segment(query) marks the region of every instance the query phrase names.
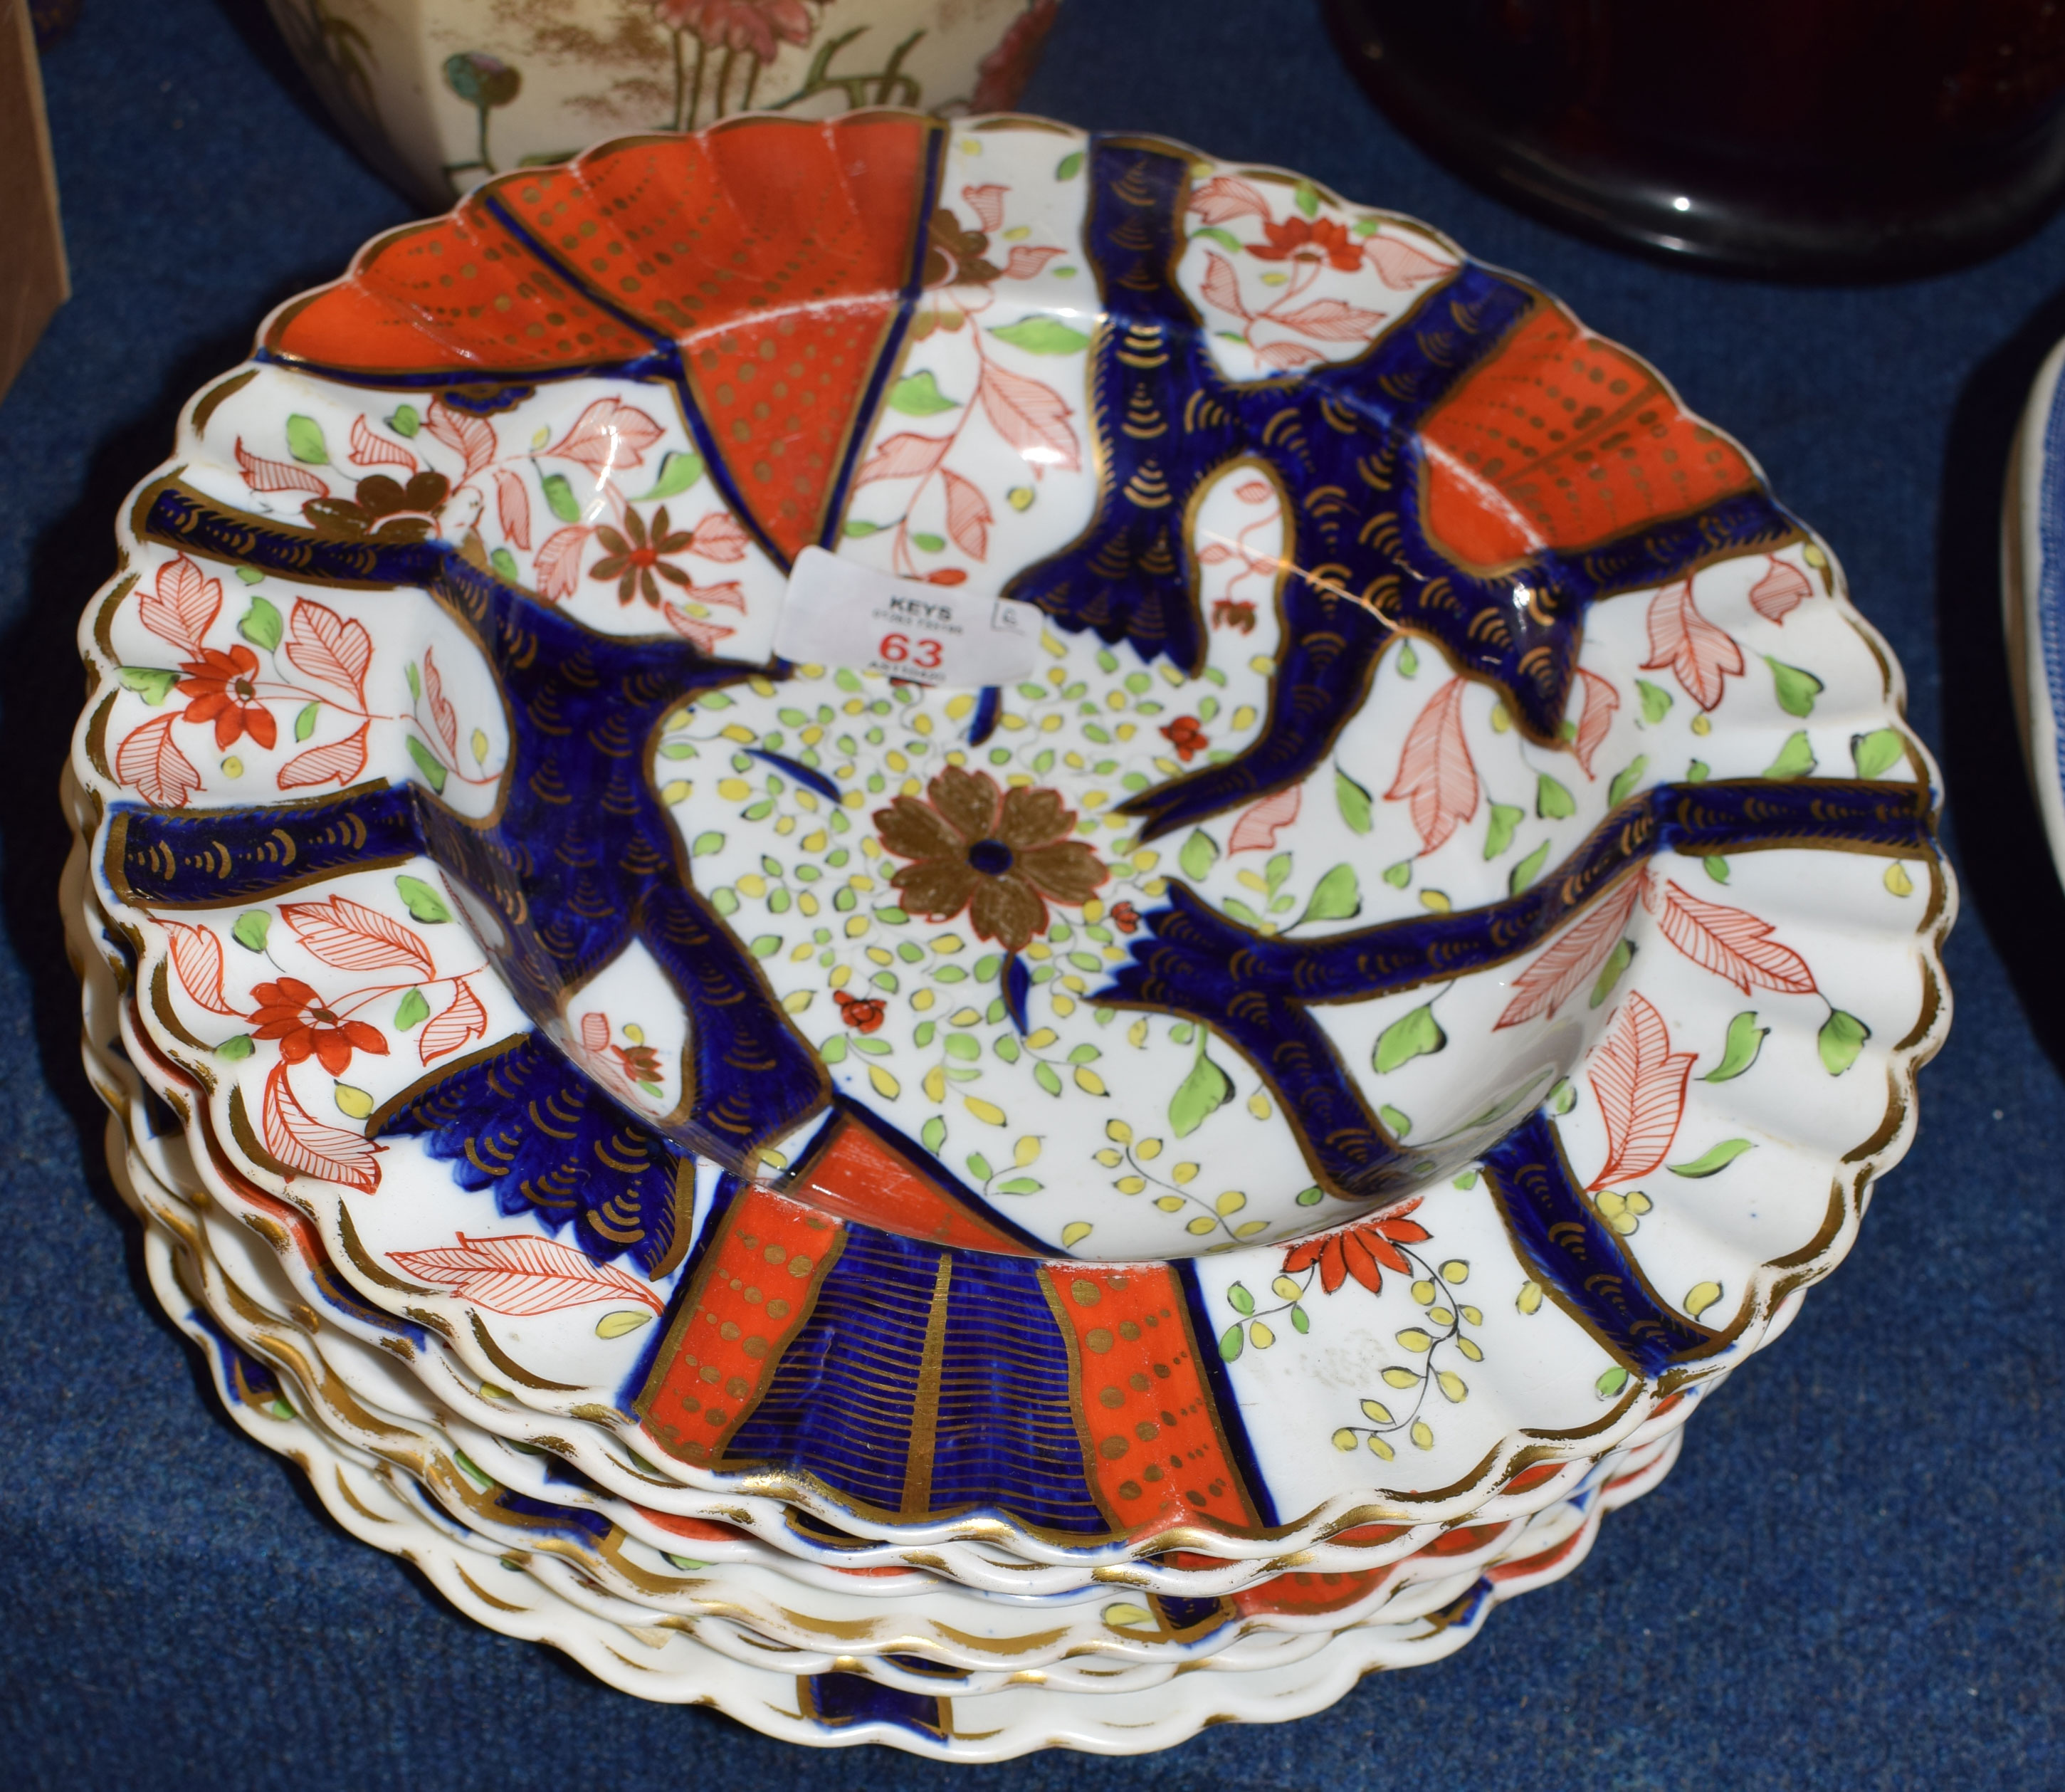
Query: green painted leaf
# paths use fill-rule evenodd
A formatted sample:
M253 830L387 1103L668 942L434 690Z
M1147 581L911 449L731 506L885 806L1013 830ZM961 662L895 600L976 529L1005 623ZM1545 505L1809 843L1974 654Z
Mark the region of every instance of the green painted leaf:
M320 702L310 702L297 714L293 730L294 737L297 742L307 740L313 734L322 706Z
M1324 1198L1323 1191L1316 1185L1311 1185L1299 1192L1295 1198L1296 1204L1304 1207L1319 1205Z
M996 1186L992 1192L1010 1195L1024 1195L1041 1191L1045 1185L1037 1179L1028 1177L1014 1177Z
M1629 1372L1626 1368L1617 1365L1603 1372L1595 1381L1595 1390L1603 1398L1612 1398L1618 1395L1626 1385L1629 1379Z
M1570 792L1561 782L1546 773L1538 775L1536 811L1542 819L1565 819L1575 815L1575 803Z
M965 1061L973 1061L980 1056L980 1044L976 1039L964 1033L951 1033L943 1041L944 1048L948 1055Z
M1379 1074L1388 1074L1415 1058L1443 1050L1449 1041L1433 1015L1431 1002L1416 1008L1385 1028L1376 1042L1372 1057L1373 1067Z
M1870 1029L1857 1017L1842 1010L1833 1010L1817 1034L1817 1048L1825 1066L1831 1075L1841 1075L1855 1062L1865 1043L1870 1036Z
M936 375L931 370L923 370L901 378L891 386L887 400L889 407L902 414L915 417L931 416L959 407L959 402L948 398L938 389Z
M1558 1080L1551 1089L1545 1103L1547 1110L1553 1115L1558 1117L1566 1114L1574 1107L1578 1097L1575 1086L1566 1078ZM1470 1172L1471 1181L1474 1182L1475 1172ZM1459 1186L1469 1186L1459 1182Z
M1073 178L1081 169L1085 159L1085 152L1079 151L1066 155L1056 167L1054 177L1059 181L1066 181Z
M1035 1080L1043 1090L1052 1096L1059 1097L1062 1092L1062 1083L1059 1074L1052 1066L1040 1061L1034 1065Z
M855 539L864 538L881 531L884 525L856 518L849 518L843 526L843 532L846 536Z
M238 623L238 632L253 644L269 651L277 648L284 635L284 625L279 611L268 599L253 596L249 608Z
M722 833L715 831L705 831L697 835L691 846L692 856L704 856L722 851L725 836Z
M296 460L309 464L327 464L329 459L323 432L317 421L303 415L293 414L287 419L285 433L289 451Z
M442 793L448 775L447 770L415 736L408 736L406 743L410 757L434 792Z
M653 487L634 502L648 502L671 498L693 487L702 477L706 467L701 455L694 451L676 450L668 452L662 461L657 480Z
M1068 1062L1072 1065L1082 1065L1095 1062L1102 1056L1101 1050L1091 1043L1085 1042L1073 1048L1068 1054Z
M944 537L927 532L915 532L911 538L914 544L922 551L930 553L937 553L944 551L946 543Z
M1419 661L1412 644L1408 638L1401 643L1398 657L1398 669L1401 677L1408 679L1415 677L1419 668Z
M1219 856L1219 850L1212 838L1201 830L1194 830L1185 843L1178 855L1178 864L1186 877L1194 882L1202 880L1207 874Z
M1488 861L1501 856L1510 847L1517 827L1525 817L1526 811L1520 807L1493 803L1489 806L1488 829L1483 856Z
M451 911L440 893L427 882L412 876L401 875L395 879L398 891L412 918L431 925L451 921Z
M394 1024L398 1030L406 1032L428 1018L431 1009L420 988L411 988L404 994L395 1012Z
M943 1146L947 1133L946 1122L941 1116L935 1115L927 1120L921 1129L921 1141L926 1150L936 1155Z
M401 405L385 420L390 429L406 438L413 438L421 427L420 415L413 406L405 403Z
M1294 1305L1290 1310L1290 1318L1294 1329L1302 1335L1309 1333L1311 1322L1308 1314L1301 1305Z
M1705 762L1695 758L1689 763L1686 779L1689 783L1696 784L1707 781L1711 774L1710 767Z
M263 581L266 575L259 569L248 566L239 565L235 570L238 579L248 585L254 585Z
M1287 852L1273 854L1266 863L1264 875L1267 886L1272 895L1279 888L1290 873L1293 862L1292 855Z
M1359 914L1362 904L1359 883L1352 867L1344 864L1333 867L1323 876L1307 904L1301 920L1326 920L1349 918Z
M1702 862L1705 872L1711 880L1724 884L1728 882L1730 872L1729 863L1726 858L1718 856L1709 855L1703 857Z
M1881 777L1906 755L1905 740L1897 728L1887 727L1852 737L1852 754L1858 777L1871 780Z
M1634 791L1647 768L1649 761L1646 754L1639 757L1612 779L1609 791L1609 806L1616 807Z
M1227 1298L1235 1311L1245 1317L1252 1315L1255 1309L1255 1302L1251 1292L1242 1283L1235 1282L1227 1290Z
M1335 787L1337 805L1344 823L1357 835L1367 835L1373 830L1373 801L1369 791L1337 767Z
M1703 1179L1715 1175L1744 1153L1754 1148L1751 1141L1739 1138L1720 1142L1691 1163L1667 1166L1672 1175L1689 1179Z
M1825 687L1822 681L1809 672L1764 655L1765 662L1772 673L1779 705L1787 714L1802 719L1812 714L1816 698Z
M1816 763L1805 730L1796 730L1788 738L1777 757L1763 775L1768 779L1790 779L1806 776L1815 770Z
M246 911L239 916L232 929L232 937L236 943L255 953L264 953L272 916L269 912L261 910Z
M1538 876L1542 869L1550 850L1550 842L1544 840L1513 868L1509 880L1509 894L1517 895L1527 888Z
M1652 726L1660 722L1673 705L1674 699L1671 693L1655 683L1638 678L1635 682L1645 722Z
M1013 324L991 329L991 336L1027 352L1045 355L1074 354L1088 348L1089 337L1052 316L1042 314L1029 317Z
M1318 192L1311 181L1300 180L1296 188L1294 201L1298 210L1308 220L1316 216L1319 203Z
M756 936L750 941L749 949L755 957L765 959L773 956L780 950L782 942L781 936L770 934ZM879 1046L887 1050L887 1042L871 1040L856 1042L864 1048L871 1046Z
M413 701L420 702L422 694L422 686L419 671L414 661L405 664L405 676Z
M215 1048L215 1055L223 1060L233 1062L251 1057L255 1050L255 1043L249 1034L239 1034L225 1040Z
M1770 1029L1759 1026L1756 1011L1743 1011L1732 1017L1727 1032L1721 1062L1699 1079L1713 1084L1728 1081L1743 1074L1754 1065Z
M1234 1090L1231 1080L1208 1054L1201 1051L1191 1070L1171 1099L1169 1109L1170 1123L1177 1137L1183 1138L1195 1131L1209 1115L1232 1099Z
M821 1045L818 1054L824 1063L830 1065L843 1062L847 1055L847 1040L844 1035L833 1035Z
M505 583L514 584L519 582L520 569L512 552L506 547L497 547L490 552L490 562L496 573Z
M180 681L181 674L176 670L124 666L119 669L118 678L123 687L143 697L147 704L155 706L162 704L174 686Z
M1603 1004L1632 961L1636 949L1633 942L1624 938L1617 943L1602 967L1592 991L1588 1006L1595 1009Z
M556 471L542 475L541 483L547 503L555 516L564 523L577 523L582 519L580 508L567 476Z
M1394 1138L1402 1141L1409 1135L1412 1125L1409 1118L1395 1107L1385 1104L1379 1108L1379 1118Z
M1222 1334L1218 1341L1218 1351L1223 1361L1230 1363L1238 1359L1242 1353L1244 1345L1244 1325L1237 1321Z
M1213 241L1236 253L1240 252L1245 246L1232 233L1220 227L1207 225L1198 228L1190 233L1193 237Z

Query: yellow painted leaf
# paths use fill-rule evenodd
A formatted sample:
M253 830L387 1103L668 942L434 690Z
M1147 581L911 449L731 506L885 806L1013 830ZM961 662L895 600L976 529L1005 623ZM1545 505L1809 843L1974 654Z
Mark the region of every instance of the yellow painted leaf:
M1452 1284L1461 1284L1467 1280L1469 1271L1469 1263L1462 1260L1449 1260L1441 1265L1440 1272L1444 1280Z
M1129 1602L1118 1602L1105 1608L1101 1614L1104 1621L1111 1628L1158 1628L1151 1612L1142 1606Z
M1543 1292L1539 1284L1530 1280L1524 1283L1519 1292L1516 1304L1518 1310L1523 1314L1531 1315L1538 1310L1542 1303Z
M372 1096L362 1089L339 1082L335 1086L334 1099L338 1110L354 1119L363 1120L372 1113L374 1104Z
M1687 1312L1693 1317L1697 1317L1722 1299L1723 1288L1719 1283L1709 1280L1695 1284L1687 1294L1684 1303Z
M1886 869L1882 880L1885 888L1896 897L1905 897L1912 894L1914 888L1912 880L1903 864L1896 860Z
M1301 1298L1303 1292L1299 1284L1287 1276L1279 1274L1271 1283L1272 1291L1281 1299L1295 1301Z
M880 1066L871 1064L868 1066L869 1081L877 1093L887 1099L895 1100L900 1095L900 1085L896 1078Z
M1215 1204L1217 1212L1222 1216L1229 1216L1243 1209L1247 1205L1247 1198L1244 1193L1236 1191L1229 1191L1221 1194Z
M1061 1242L1065 1248L1072 1248L1092 1234L1093 1228L1089 1222L1075 1221L1065 1225L1061 1235Z
M1107 1137L1121 1144L1129 1143L1133 1138L1132 1130L1127 1123L1120 1119L1112 1119L1106 1122L1105 1131Z
M1460 1376L1452 1370L1442 1370L1437 1374L1437 1383L1444 1396L1452 1402L1460 1404L1467 1398L1467 1386Z
M1434 1435L1431 1428L1423 1421L1416 1421L1411 1427L1409 1435L1415 1446L1423 1450L1431 1450L1434 1442Z
M923 1078L922 1087L927 1098L936 1104L943 1103L945 1094L946 1080L943 1065L935 1065Z
M1006 1124L1007 1118L1003 1110L986 1100L971 1096L964 1098L964 1105L970 1114L984 1123L1000 1127Z
M624 1309L606 1313L597 1323L595 1329L597 1336L604 1339L612 1339L624 1336L641 1328L650 1322L654 1316L649 1311L640 1309Z
M1042 1147L1041 1139L1035 1136L1028 1135L1019 1138L1014 1146L1014 1162L1020 1167L1032 1165L1040 1156Z

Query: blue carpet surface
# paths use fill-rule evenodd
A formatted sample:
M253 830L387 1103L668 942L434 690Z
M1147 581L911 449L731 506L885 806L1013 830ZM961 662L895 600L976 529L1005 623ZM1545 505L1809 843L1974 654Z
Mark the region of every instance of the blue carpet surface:
M1703 277L1582 245L1508 212L1436 168L1377 118L1338 64L1306 0L1069 0L1027 106L1083 125L1166 132L1225 156L1289 164L1362 200L1433 220L1481 257L1530 275L1667 372L1691 406L1751 446L1784 500L1823 530L1908 670L1913 719L1942 758L1966 908L1948 953L1958 1014L1947 1050L1924 1077L1920 1143L1880 1191L1853 1257L1774 1349L1740 1373L1692 1427L1676 1474L1612 1524L1578 1575L1495 1616L1481 1639L1445 1665L1367 1682L1328 1714L1282 1729L1219 1729L1146 1762L1047 1755L971 1774L1012 1787L1410 1788L2034 1786L2065 1785L2065 1430L2059 1423L2060 1263L2065 1257L2065 918L2015 747L2002 657L1996 535L2006 447L2027 382L2065 324L2065 220L1976 272L1870 290L1805 289ZM110 524L124 491L168 451L180 401L242 353L271 305L337 273L362 240L411 214L322 124L256 0L87 0L80 23L44 63L76 291L0 409L0 1072L14 1102L0 1147L0 1529L15 1553L0 1590L0 1779L12 1786L600 1788L941 1786L959 1771L869 1749L818 1755L768 1742L704 1711L645 1706L598 1686L545 1650L490 1635L457 1616L406 1568L337 1531L281 1463L234 1432L142 1284L137 1239L102 1168L99 1114L76 1065L76 999L52 899L65 843L54 791L78 699L74 621L113 560Z

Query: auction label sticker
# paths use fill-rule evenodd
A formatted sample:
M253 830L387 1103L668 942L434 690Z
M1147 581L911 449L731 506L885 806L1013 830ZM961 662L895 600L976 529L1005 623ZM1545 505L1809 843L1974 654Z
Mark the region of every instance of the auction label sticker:
M1025 678L1036 666L1043 618L1032 605L898 577L847 560L817 547L806 547L795 560L775 633L774 652L791 661L872 671L933 687L984 687L1013 682Z

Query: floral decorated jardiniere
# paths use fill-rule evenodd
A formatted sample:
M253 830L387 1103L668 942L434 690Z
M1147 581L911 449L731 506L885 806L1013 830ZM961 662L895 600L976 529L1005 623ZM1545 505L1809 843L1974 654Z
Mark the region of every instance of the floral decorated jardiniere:
M499 172L561 160L596 141L634 131L693 129L754 109L816 119L870 106L906 106L948 115L1001 111L1016 103L1054 21L1060 0L266 0L291 49L340 125L383 172L435 207Z
M99 898L135 960L137 1061L180 1110L208 1196L328 1267L330 1301L611 1488L783 1502L827 1535L998 1547L1089 1575L1180 1547L1261 1573L1283 1551L1459 1522L1635 1437L1743 1358L1849 1247L1868 1187L1911 1134L1913 1074L1947 1024L1938 948L1952 908L1926 754L1900 722L1898 675L1824 548L1643 364L1422 226L1155 140L875 113L822 126L759 119L493 181L451 216L372 245L348 279L282 309L253 362L201 394L126 520L127 564L84 625L95 689L77 742ZM823 548L899 593L1019 599L1038 612L1030 666L966 689L773 653L792 564Z

